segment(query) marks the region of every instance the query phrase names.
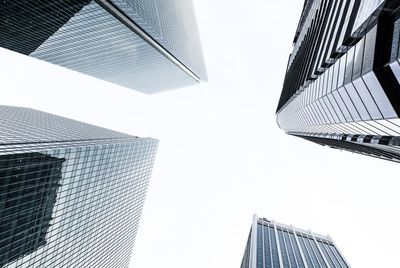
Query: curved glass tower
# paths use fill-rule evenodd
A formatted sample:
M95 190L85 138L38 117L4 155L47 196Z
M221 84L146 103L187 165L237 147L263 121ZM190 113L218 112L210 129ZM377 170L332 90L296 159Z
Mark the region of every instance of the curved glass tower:
M399 48L400 24L399 1L390 0L306 0L294 40L294 47L289 59L283 88L276 112L278 125L290 135L294 135L319 144L398 162L400 161L400 82Z

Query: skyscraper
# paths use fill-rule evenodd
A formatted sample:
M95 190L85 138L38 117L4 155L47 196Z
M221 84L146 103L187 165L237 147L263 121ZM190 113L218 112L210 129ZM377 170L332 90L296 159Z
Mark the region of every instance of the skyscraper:
M348 268L350 266L329 236L324 236L290 226L278 223L254 216L252 225L241 266L241 268L318 268Z
M294 39L294 47L289 59L283 88L276 112L278 125L289 134L323 145L395 161L400 161L400 80L399 51L400 21L399 2L394 0L306 0Z
M14 51L127 87L147 93L154 93L166 90L195 84L207 78L192 0L169 0L159 1L137 0L27 0L12 1L7 0L0 3L0 46Z
M152 169L158 142L150 138L140 138L27 108L0 106L0 267L128 267L131 254Z

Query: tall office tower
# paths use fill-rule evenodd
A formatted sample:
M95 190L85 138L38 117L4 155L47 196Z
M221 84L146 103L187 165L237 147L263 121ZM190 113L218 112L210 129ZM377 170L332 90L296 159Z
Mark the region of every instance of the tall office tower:
M0 268L35 267L128 267L158 144L157 140L149 138L140 138L102 128L27 108L0 106Z
M276 112L278 125L290 135L294 135L319 144L394 161L400 161L400 74L399 57L400 21L399 0L306 0L294 40L294 49L289 59L282 92Z
M324 236L300 229L271 221L255 216L252 225L241 266L241 268L348 268L350 266L329 236Z
M192 85L207 78L192 0L166 0L160 1L138 0L22 0L15 1L6 0L0 2L0 46L42 60L133 89L146 93L154 93L175 88Z

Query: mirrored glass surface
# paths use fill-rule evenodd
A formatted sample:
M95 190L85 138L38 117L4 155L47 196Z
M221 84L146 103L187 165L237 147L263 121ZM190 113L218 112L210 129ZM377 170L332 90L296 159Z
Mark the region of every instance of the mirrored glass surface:
M192 0L166 0L162 1L150 0L112 0L112 2L126 14L147 33L203 80L207 80L207 77L198 30L194 8Z
M0 106L0 124L14 132L9 136L0 133L0 160L0 266L6 268L42 267L128 267L151 173L158 144L157 140L149 138L140 138L30 109ZM40 133L33 126L40 127ZM12 141L6 139L12 136Z

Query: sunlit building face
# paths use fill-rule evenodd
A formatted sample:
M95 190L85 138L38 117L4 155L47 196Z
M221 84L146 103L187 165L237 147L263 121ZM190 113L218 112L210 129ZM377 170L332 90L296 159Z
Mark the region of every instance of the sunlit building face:
M196 84L201 81L207 80L207 76L196 22L192 0L174 0L160 1L134 0L49 0L41 1L23 0L21 1L1 1L0 6L0 46L20 53L58 65L123 86L149 94Z

